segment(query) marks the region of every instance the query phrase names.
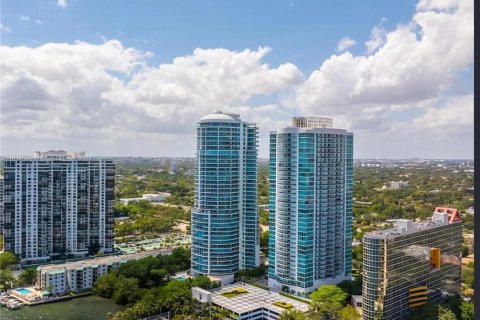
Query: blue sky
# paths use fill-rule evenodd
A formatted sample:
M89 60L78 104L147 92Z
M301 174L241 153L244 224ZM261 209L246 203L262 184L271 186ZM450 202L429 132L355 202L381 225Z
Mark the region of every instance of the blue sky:
M129 155L133 152L148 156L185 156L194 154L194 121L201 113L210 112L209 103L231 111L240 112L246 120L258 122L261 130L260 155L267 155L266 134L276 126L285 124L294 113L334 117L334 124L356 132L355 157L452 157L446 150L449 146L459 149L455 153L462 157L473 157L473 123L468 123L468 115L450 119L463 127L449 133L447 141L434 137L445 121L427 122L428 116L447 116L468 112L473 91L473 50L468 45L470 29L469 1L408 0L404 1L92 1L83 0L49 1L3 0L1 11L3 55L10 57L2 65L3 71L12 74L1 88L8 104L1 119L4 127L13 129L2 133L2 154L30 154L34 149L51 148L86 149L87 153L102 155ZM69 57L82 50L76 41L91 45L92 50L120 56L118 63L99 62L98 84L86 75L85 81L75 85L79 96L71 96L72 88L48 87L53 82L70 83L65 74L53 76L51 71L68 64ZM186 71L173 60L181 57L190 61L193 75L198 71L216 86L207 100L191 86L193 80L184 78ZM85 113L85 123L78 123L78 132L90 127L87 135L69 134L59 136L69 119L74 112ZM108 113L124 112L135 119L126 124L125 119L93 125ZM115 136L118 128L132 122L151 124L151 129L132 124L132 134L120 139ZM164 116L168 110L183 115L178 125L188 128L180 132L170 127L172 119ZM47 101L41 106L33 108L39 100L16 97L14 92L32 94L31 87ZM81 73L97 62L80 55L77 65ZM33 61L19 66L8 62L21 53ZM219 78L217 70L230 63L235 66L225 70L235 78ZM38 133L39 137L19 146L18 142L25 140L21 132ZM445 43L439 45L436 31L445 28ZM406 136L410 123L424 128ZM261 83L272 81L267 85L248 86L252 77ZM461 21L453 32L447 32L452 21ZM230 82L243 89L234 92L225 85ZM447 58L453 45L458 59ZM56 134L45 129L45 118L52 121L49 125ZM205 74L203 64L218 68ZM91 109L91 103L103 104L100 111ZM88 137L94 126L98 132L97 138ZM343 49L339 50L341 38L348 38ZM412 137L420 137L418 146L411 144ZM49 56L40 48L51 45ZM161 99L153 96L155 91L162 91ZM206 49L205 53L194 53L197 48ZM371 50L367 50L369 40L374 40ZM253 63L249 72L244 72L248 63ZM47 112L58 115L54 122ZM45 64L52 63L51 70L44 68ZM398 141L394 149L389 140ZM428 140L422 132L431 132ZM129 101L128 107L118 101ZM180 149L176 143L184 141ZM436 68L448 70L439 73ZM271 48L262 54L264 47Z
M149 61L154 64L169 62L175 57L189 54L196 48L226 48L232 50L270 46L274 51L264 60L274 66L289 61L295 64L305 73L310 73L319 67L320 63L334 53L339 39L348 35L361 43L367 40L373 26L385 19L383 26L392 27L400 23L408 23L417 1L353 1L349 0L333 1L187 1L99 1L77 0L69 1L66 8L59 7L55 1L4 0L2 4L2 22L16 32L3 34L2 43L11 46L40 44L51 42L72 42L77 40L95 43L101 42L101 37L121 40L124 45L154 52L155 56ZM28 23L21 20L20 16L28 17L32 20L40 20L42 24ZM352 53L362 53L366 47L359 45L352 49Z

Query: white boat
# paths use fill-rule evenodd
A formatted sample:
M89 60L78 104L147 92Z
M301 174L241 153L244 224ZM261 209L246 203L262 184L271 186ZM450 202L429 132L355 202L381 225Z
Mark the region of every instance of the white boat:
M24 304L16 300L10 300L7 304L7 308L12 309L10 310L15 310L20 308L24 306Z
M11 298L7 295L8 296L4 296L0 297L0 305L2 306L6 306L8 302L10 299Z

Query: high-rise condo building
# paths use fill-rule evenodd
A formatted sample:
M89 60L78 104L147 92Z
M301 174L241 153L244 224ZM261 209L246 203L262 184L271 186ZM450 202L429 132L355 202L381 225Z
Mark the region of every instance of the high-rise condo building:
M3 221L4 217L3 213L4 203L4 177L2 176L0 176L0 235L3 234Z
M216 112L202 118L199 122L197 128L197 144L195 182L195 199L192 211L192 274L225 276L231 275L240 270L259 267L259 245L258 222L257 193L257 152L258 130L255 125L241 120L239 115Z
M408 220L396 220L394 228L366 233L363 240L363 277L362 300L362 320L378 320L385 319L394 320L407 319L411 311L429 302L439 302L449 294L460 294L461 274L462 221L458 214L457 209L445 208L436 208L431 220L418 223Z
M100 250L107 253L113 251L113 211L115 166L112 161L85 157L83 153L77 154L68 154L63 151L51 151L44 153L37 152L35 158L7 158L3 159L4 177L4 250L11 251L20 257L22 263L27 264L48 261L60 256L84 256L92 250Z
M292 126L270 133L269 196L269 263L268 282L270 287L303 296L324 284L334 284L351 278L352 206L353 135L345 130L332 128L332 120L327 118L306 117L308 118L293 118Z

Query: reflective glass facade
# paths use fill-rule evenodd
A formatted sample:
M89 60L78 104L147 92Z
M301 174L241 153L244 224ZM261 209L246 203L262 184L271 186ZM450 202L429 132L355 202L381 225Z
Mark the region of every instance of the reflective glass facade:
M446 295L460 293L461 269L462 223L451 223L437 226L433 225L405 234L394 234L383 231L383 236L377 233L367 233L364 237L363 265L362 316L364 320L383 319L387 320L406 319L413 308L419 307L428 301L441 301ZM435 265L434 257L440 252L439 264Z
M270 133L270 169L269 240L269 285L277 289L287 289L295 294L303 295L314 290L323 284L340 282L351 277L352 206L353 134L340 129L322 128L290 128Z
M211 275L229 275L244 269L253 268L259 266L259 245L258 222L257 189L257 152L258 130L255 125L241 121L238 115L230 115L218 113L202 118L197 127L197 154L195 180L195 201L192 213L192 272L196 274Z

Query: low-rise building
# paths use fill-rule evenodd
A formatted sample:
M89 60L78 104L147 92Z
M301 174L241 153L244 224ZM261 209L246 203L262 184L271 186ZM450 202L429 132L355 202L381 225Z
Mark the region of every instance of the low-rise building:
M171 196L171 194L166 192L158 192L160 193L148 194L143 194L142 197L126 198L121 198L120 201L123 204L128 204L133 202L133 203L141 201L156 202L163 202L165 201L167 197Z
M404 181L391 181L390 184L390 189L394 190L403 189L408 187L408 182Z
M211 303L214 305L230 311L230 319L247 320L272 320L279 319L281 315L285 310L294 309L304 312L308 312L309 306L308 302L303 302L283 296L278 293L259 288L254 286L242 283L236 283L208 291L197 287L192 288L192 296L199 301L205 303Z
M37 268L36 287L39 290L45 290L55 295L61 295L66 294L71 291L79 291L92 289L95 283L99 277L117 268L122 264L132 260L136 260L150 256L155 256L165 252L165 250L151 250L153 251L142 252L133 254L116 256L109 256L83 260L61 264L53 265L45 265Z

